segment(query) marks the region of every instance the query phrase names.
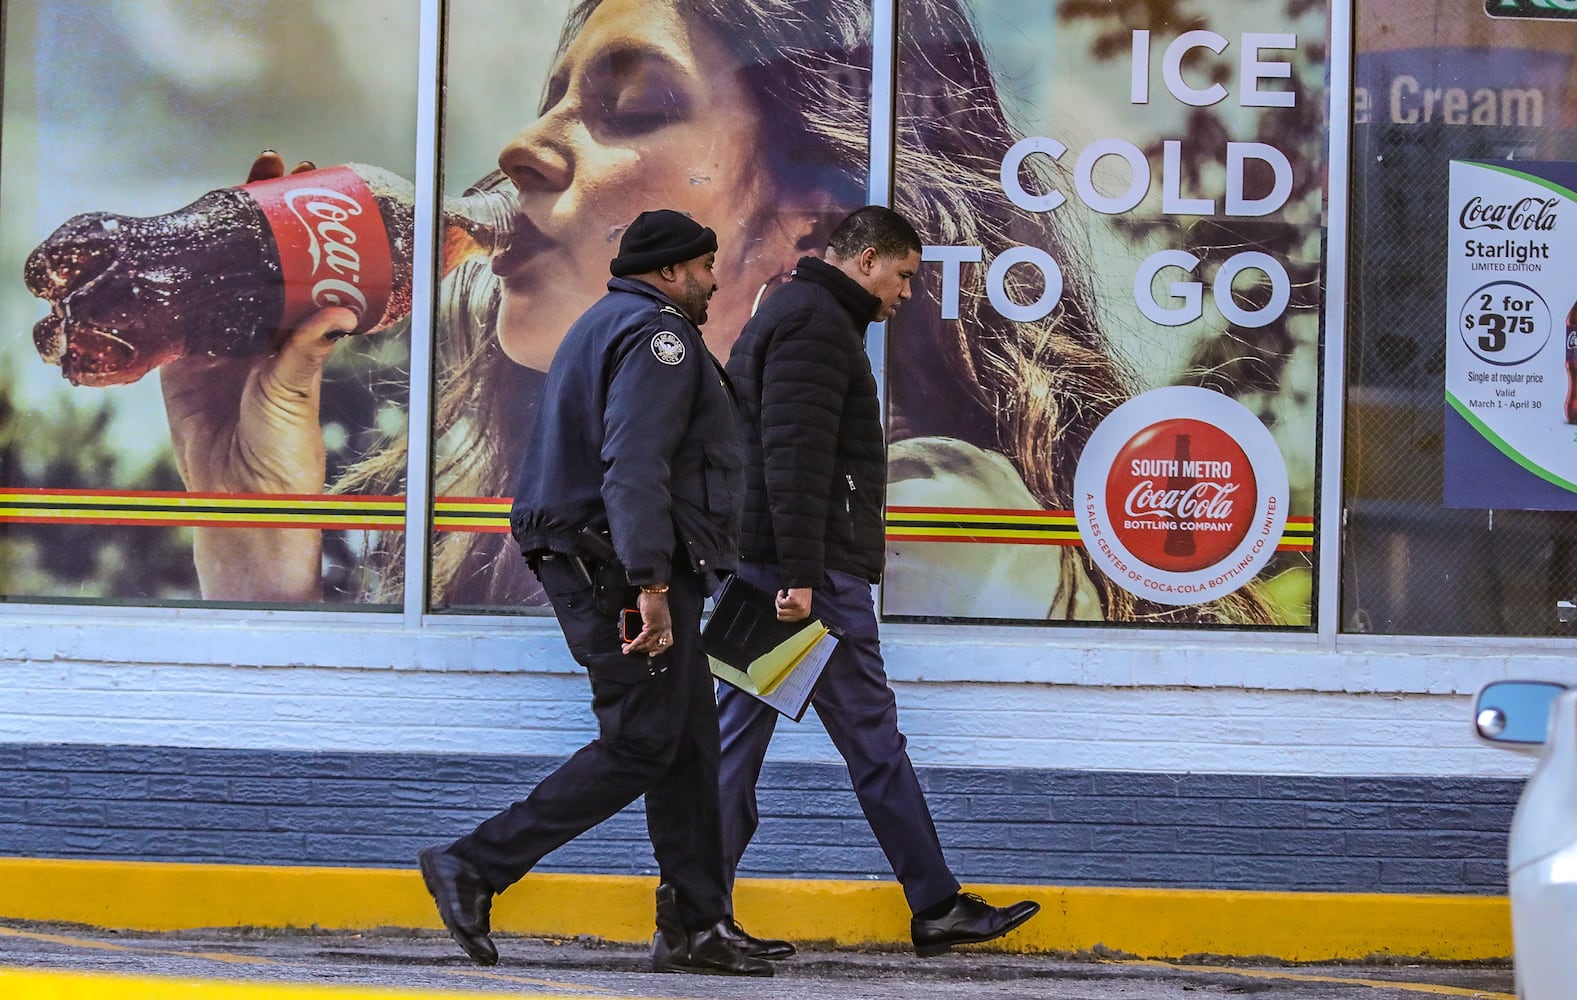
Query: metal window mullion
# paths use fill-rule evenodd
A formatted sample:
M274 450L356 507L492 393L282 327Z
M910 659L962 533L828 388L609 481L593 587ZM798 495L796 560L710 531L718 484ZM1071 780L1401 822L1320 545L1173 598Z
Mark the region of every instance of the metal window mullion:
M419 0L415 178L415 217L406 478L404 622L407 629L419 629L425 609L428 558L431 434L437 238L439 208L438 159L440 107L439 73L441 54L442 0Z
M891 207L894 201L895 107L897 64L897 0L872 0L872 51L867 202ZM877 386L879 412L886 416L886 372L885 368L887 323L881 322L867 339L867 350ZM873 597L880 615L882 607L882 584L872 584Z
M870 99L870 166L867 191L868 203L891 206L893 193L896 77L897 69L897 0L873 0L872 19L872 75Z
M867 203L892 207L894 200L895 104L897 63L896 50L896 0L873 0L872 51L872 72L870 96L869 157ZM875 325L875 330L867 340L867 350L877 382L879 407L885 414L885 351L887 327L884 322Z
M1329 132L1326 262L1325 330L1321 394L1321 422L1318 543L1317 629L1320 649L1334 650L1338 642L1340 622L1340 576L1343 539L1342 525L1345 501L1343 490L1346 332L1349 229L1351 111L1353 54L1353 0L1330 0L1331 40L1328 55Z

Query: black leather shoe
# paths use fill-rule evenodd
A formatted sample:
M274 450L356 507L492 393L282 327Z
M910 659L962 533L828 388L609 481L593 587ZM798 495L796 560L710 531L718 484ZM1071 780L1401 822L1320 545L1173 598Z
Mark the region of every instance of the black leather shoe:
M725 918L725 922L731 935L741 942L745 952L753 957L776 961L788 958L796 954L796 947L787 940L759 938L749 934L733 917Z
M673 951L680 946L684 933L678 910L676 892L670 884L660 883L656 891L656 917L657 935L654 939L654 966L659 960L657 954L659 950ZM730 936L734 938L745 953L753 957L774 960L786 959L796 953L795 946L786 940L757 938L745 931L737 921L728 916L725 920Z
M741 940L733 935L728 919L724 918L705 930L686 935L683 948L670 948L661 932L654 938L653 972L685 972L702 974L770 977L774 974L771 962L747 954Z
M676 892L670 884L660 883L656 890L656 932L653 939L651 967L656 972L672 971L673 955L677 953L683 956L688 948L687 935L683 927L678 910Z
M1041 910L1038 903L1026 900L1003 907L993 907L976 894L959 892L950 911L942 916L930 919L912 918L911 933L916 954L921 957L932 957L946 952L955 945L985 942L1002 936L1025 922Z
M492 894L471 864L439 847L429 847L418 852L418 863L425 885L433 898L442 921L454 939L472 960L482 966L492 966L498 962L498 953L490 937L490 910Z

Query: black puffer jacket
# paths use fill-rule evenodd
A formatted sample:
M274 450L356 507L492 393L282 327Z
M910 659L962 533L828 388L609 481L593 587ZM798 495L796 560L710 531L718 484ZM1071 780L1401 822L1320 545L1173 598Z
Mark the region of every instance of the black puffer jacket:
M746 495L740 554L749 561L777 563L783 571L782 587L823 587L825 569L843 570L877 583L884 567L885 446L875 381L863 337L881 302L840 271L816 258L801 258L790 282L765 301L734 344L727 368L737 394L746 449Z

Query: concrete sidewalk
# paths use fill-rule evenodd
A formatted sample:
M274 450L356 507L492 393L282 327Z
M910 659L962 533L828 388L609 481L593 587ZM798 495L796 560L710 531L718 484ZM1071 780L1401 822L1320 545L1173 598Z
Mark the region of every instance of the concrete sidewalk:
M959 951L928 961L898 951L808 950L778 965L775 978L761 979L651 974L645 947L591 940L498 936L502 962L489 970L472 965L444 934L432 932L371 932L229 931L138 933L0 921L0 995L9 1000L450 1000L506 995L523 1000L670 998L674 1000L913 1000L918 997L969 1000L1190 1000L1255 993L1291 1000L1421 1000L1430 996L1512 1000L1512 970L1502 965L1281 966L1189 965L1061 956Z

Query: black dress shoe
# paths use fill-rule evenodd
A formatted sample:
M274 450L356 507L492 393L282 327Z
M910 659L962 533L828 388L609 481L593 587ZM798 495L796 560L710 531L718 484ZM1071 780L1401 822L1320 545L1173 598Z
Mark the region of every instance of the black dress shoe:
M653 939L651 967L656 972L671 971L673 953L684 954L688 947L688 936L683 927L677 904L676 892L672 886L661 882L656 889L656 905L655 912L656 932Z
M705 930L686 935L677 942L659 930L654 939L652 970L659 973L684 972L703 974L771 977L774 969L770 962L747 954L740 939L733 935L728 919L724 918Z
M660 883L656 891L656 916L657 936L654 940L654 965L657 961L656 953L659 948L671 951L677 948L684 935L678 909L676 892L670 884ZM728 931L746 953L753 957L777 961L796 954L795 946L786 940L757 938L745 931L737 921L730 917L726 919Z
M796 953L796 947L787 940L759 938L749 934L734 918L728 917L725 921L731 934L741 942L745 952L753 957L776 961L788 958Z
M942 916L926 919L915 917L911 920L911 934L916 953L919 957L930 957L944 953L955 945L985 942L998 938L1022 924L1041 909L1038 903L1026 900L1003 907L993 907L976 894L959 892L952 908Z
M453 938L473 961L480 965L491 966L498 962L498 953L490 937L490 911L492 892L485 886L479 874L469 863L439 847L429 847L418 852L418 861L425 885L433 898L442 921Z

